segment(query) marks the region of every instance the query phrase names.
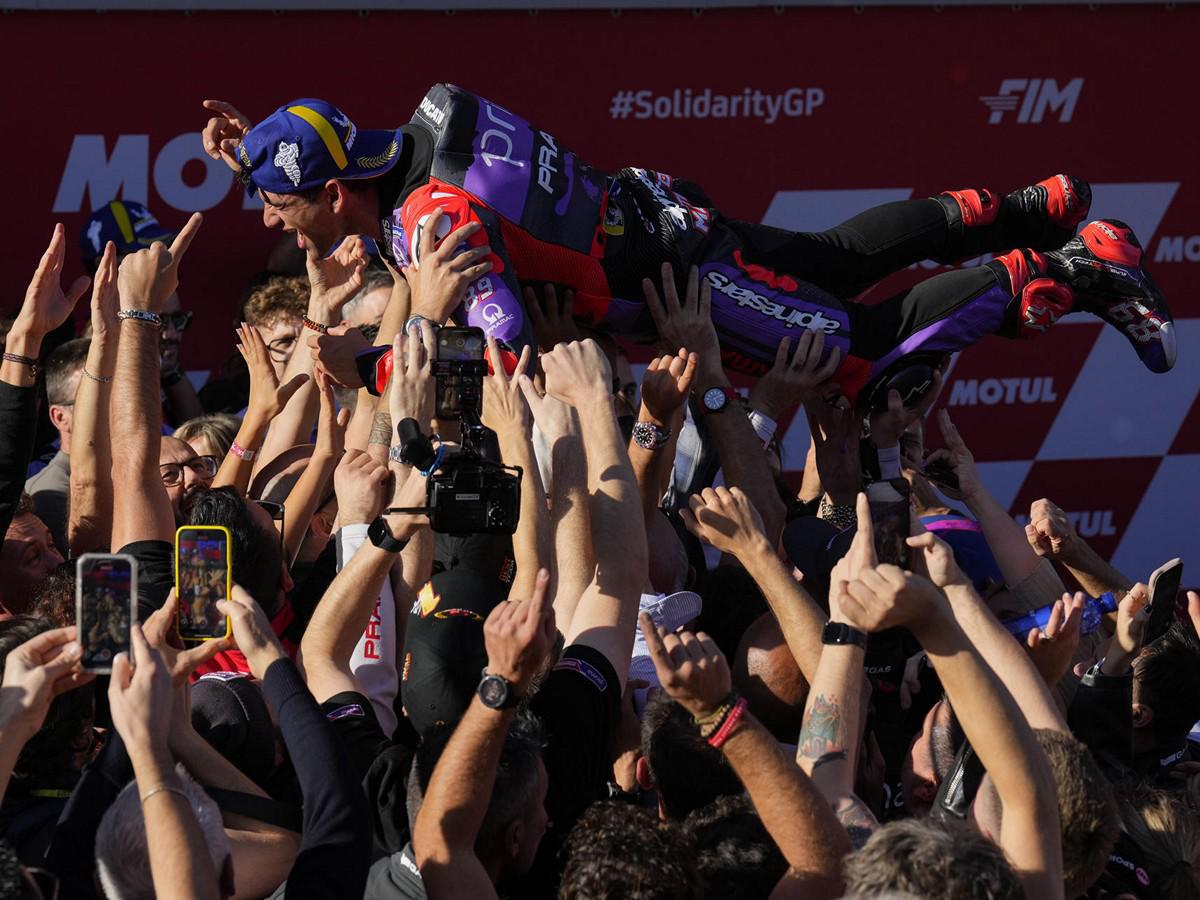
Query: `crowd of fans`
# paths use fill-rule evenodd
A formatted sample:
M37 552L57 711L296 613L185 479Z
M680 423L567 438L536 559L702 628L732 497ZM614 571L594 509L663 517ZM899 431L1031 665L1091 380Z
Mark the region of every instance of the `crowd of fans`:
M364 241L350 238L326 259L282 250L241 299L236 354L198 393L182 369L191 314L179 281L192 240L206 240L198 215L175 234L140 207L115 202L98 211L84 233L85 264L93 274L86 327L73 314L90 284L61 285L69 244L59 225L12 320L0 369L0 897L604 898L1190 898L1200 896L1200 765L1188 732L1200 720L1200 595L1189 592L1169 630L1144 643L1148 574L1115 571L1073 529L1051 497L1032 508L1022 529L979 481L968 447L945 414L925 423L933 393L911 409L892 396L885 411L850 408L831 381L834 365L823 362L819 332L783 342L773 369L721 411L706 410L697 395L729 386L710 319L708 289L693 278L679 297L672 276L644 283L663 354L647 366L639 387L619 345L571 316L571 295L525 294L540 351L484 378L486 453L521 470L520 519L513 535L435 535L422 508L430 474L398 461L396 425L413 418L454 452L460 423L434 418L435 323L462 302L468 279L447 243L421 253L421 270L390 271ZM109 676L81 669L73 560L87 552L129 553L138 562L137 624ZM176 632L173 536L180 525L223 525L229 532L234 590L222 604L232 637L184 646ZM908 569L878 562L865 478L905 478L912 485ZM781 478L775 425L802 405L813 437L797 492ZM367 344L394 348L393 370L382 397L366 389L351 362ZM953 498L942 495L921 472L931 462L942 464L958 481ZM1003 622L1051 606L1048 622L1015 638ZM1091 596L1112 595L1116 611L1085 628ZM937 427L946 448L926 454L924 429ZM122 240L114 215L136 227Z

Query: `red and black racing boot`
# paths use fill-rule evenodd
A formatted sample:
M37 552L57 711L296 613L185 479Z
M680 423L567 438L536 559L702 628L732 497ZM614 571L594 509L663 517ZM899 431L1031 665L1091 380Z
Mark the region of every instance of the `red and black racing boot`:
M1078 225L1087 217L1091 203L1091 190L1087 182L1074 176L1060 174L1008 194L999 205L998 219L1011 231L1014 244L1044 250L1061 247L1072 238Z
M1098 220L1090 223L1062 248L1045 254L1046 266L1045 275L1070 288L1074 296L1076 310L1092 313L1124 334L1146 367L1157 374L1173 368L1177 354L1176 336L1167 303L1143 265L1143 249L1128 225L1116 220Z
M1046 275L1050 263L1045 254L1027 248L1015 250L997 257L988 265L999 274L1001 265L1008 277L1009 285L1013 298L1006 310L1005 322L1000 333L1011 338L1032 338L1046 331L1061 318L1075 308L1074 292L1069 286Z

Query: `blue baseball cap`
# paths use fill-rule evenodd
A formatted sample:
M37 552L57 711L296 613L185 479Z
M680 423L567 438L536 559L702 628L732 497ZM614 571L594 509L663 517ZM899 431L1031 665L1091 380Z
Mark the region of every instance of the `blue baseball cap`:
M108 241L114 241L118 255L133 253L159 241L169 242L175 238L175 232L161 226L156 218L139 202L114 200L94 211L81 232L80 239L84 262L90 265L99 260Z
M255 188L281 194L295 193L322 185L331 179L365 179L379 176L390 170L399 158L403 140L400 129L361 131L335 106L319 99L299 99L281 107L247 133L237 151L241 167L238 178L251 190Z

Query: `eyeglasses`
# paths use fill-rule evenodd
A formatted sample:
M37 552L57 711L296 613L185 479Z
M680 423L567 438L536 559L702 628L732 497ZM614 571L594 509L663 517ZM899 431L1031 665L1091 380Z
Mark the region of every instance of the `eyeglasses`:
M213 456L198 456L186 462L160 464L160 471L163 484L168 487L180 484L184 478L183 471L185 467L192 469L198 478L209 480L214 477L218 469L217 459Z
M272 360L279 362L288 362L290 359L298 339L296 335L290 335L279 338L266 345Z
M169 325L175 330L179 331L183 331L187 329L192 321L193 315L192 311L179 311L181 312L162 313L160 316L163 322L164 326Z

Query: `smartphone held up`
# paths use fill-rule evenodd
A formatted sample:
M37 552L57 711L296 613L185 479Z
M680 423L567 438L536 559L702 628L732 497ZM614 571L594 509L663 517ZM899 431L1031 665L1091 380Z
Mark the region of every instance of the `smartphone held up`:
M227 617L217 607L217 602L230 599L231 585L230 533L227 528L220 526L184 526L177 530L175 551L177 610L177 630L181 639L192 642L220 639L229 636L230 625Z
M79 558L76 574L76 614L77 638L82 648L82 667L88 672L109 673L116 654L130 651L131 629L135 616L137 577L136 561L129 555L101 554L85 554Z

